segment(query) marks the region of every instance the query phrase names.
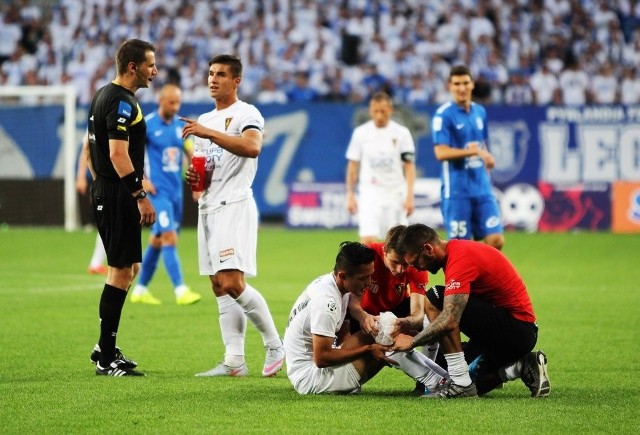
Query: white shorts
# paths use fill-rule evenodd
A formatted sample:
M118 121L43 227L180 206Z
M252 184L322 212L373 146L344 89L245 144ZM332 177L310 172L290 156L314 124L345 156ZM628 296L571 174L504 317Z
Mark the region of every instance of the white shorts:
M357 393L361 390L360 376L354 366L350 363L324 368L319 368L311 361L305 367L295 367L295 375L289 375L289 378L296 392L303 395L310 394L320 394L325 393L344 394Z
M358 215L359 237L375 237L380 240L384 240L387 232L391 227L402 224L407 225L408 221L404 207L404 198L397 197L390 201L385 201L369 195L361 195L358 201Z
M198 240L199 275L214 275L221 270L236 269L241 271L249 278L257 275L257 247L258 213L255 201L252 197L245 200L224 205L216 210L208 212L200 211L199 215L197 236Z

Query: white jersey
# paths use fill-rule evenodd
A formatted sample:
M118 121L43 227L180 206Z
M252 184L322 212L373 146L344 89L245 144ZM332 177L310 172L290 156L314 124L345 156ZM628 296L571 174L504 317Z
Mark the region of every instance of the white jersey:
M297 299L289 316L288 322L284 337L284 343L286 359L287 373L291 381L295 383L297 375L302 375L309 366L314 366L313 357L313 334L317 335L335 338L344 321L348 306L349 293L342 295L336 284L334 276L330 273L316 278Z
M402 153L415 153L415 145L409 129L392 120L384 128L377 128L372 120L357 127L353 133L345 155L348 160L360 162L359 175L359 194L370 194L378 196L383 195L389 198L397 198L398 194L406 191L406 183L403 170L403 163L401 157Z
M215 209L223 202L233 202L252 197L251 187L257 170L258 159L254 158L241 157L229 152L210 140L196 137L194 143L196 148L199 147L204 150L207 160L206 166L208 174L213 171L210 185L204 192L199 201L199 208L203 211ZM233 136L241 136L242 132L250 128L256 129L262 132L264 128L264 119L256 107L239 100L230 106L222 110L215 109L200 116L197 122L208 128Z

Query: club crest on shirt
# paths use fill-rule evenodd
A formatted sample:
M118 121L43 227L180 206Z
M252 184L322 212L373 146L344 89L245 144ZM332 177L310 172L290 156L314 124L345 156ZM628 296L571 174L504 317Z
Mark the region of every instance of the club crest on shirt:
M226 118L225 121L225 131L227 130L229 126L233 119L232 117L230 118Z
M398 295L402 295L406 288L406 290L408 290L408 286L405 287L405 284L401 283L402 284L396 284L395 286L395 290Z
M327 311L330 313L335 313L338 309L338 305L334 299L332 298L328 300L327 307Z
M392 143L394 148L398 147L397 146L398 139L396 138L392 138Z

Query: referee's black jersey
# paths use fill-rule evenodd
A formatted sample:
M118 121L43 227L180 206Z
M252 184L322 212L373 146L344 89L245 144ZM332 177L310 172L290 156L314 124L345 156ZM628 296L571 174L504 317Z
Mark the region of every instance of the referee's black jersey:
M88 123L89 143L92 165L97 175L106 178L116 180L120 178L111 162L109 148L109 139L127 140L129 142L128 153L138 177L142 179L143 175L146 138L146 123L139 105L133 93L121 86L112 82L97 91L90 104Z

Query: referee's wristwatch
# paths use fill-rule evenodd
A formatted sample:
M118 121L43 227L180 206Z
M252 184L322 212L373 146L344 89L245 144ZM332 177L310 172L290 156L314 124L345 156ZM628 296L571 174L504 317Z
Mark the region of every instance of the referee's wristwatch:
M140 200L146 198L147 196L147 192L143 189L144 190L140 190L134 197L136 200Z

